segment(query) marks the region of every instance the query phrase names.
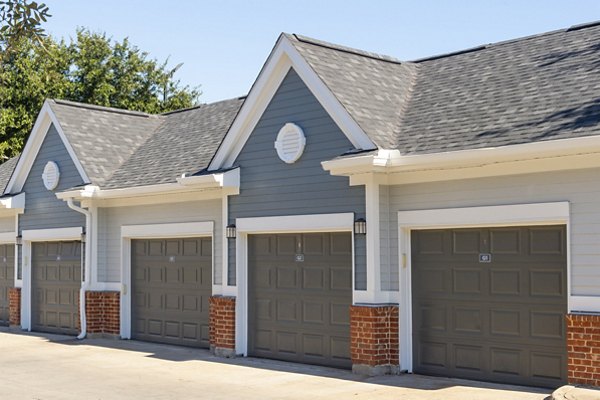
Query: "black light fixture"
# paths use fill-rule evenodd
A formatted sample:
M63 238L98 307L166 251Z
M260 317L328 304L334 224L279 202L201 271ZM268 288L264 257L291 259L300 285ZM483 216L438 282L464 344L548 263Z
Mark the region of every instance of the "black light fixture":
M358 218L354 223L354 233L358 235L365 235L367 232L367 227L366 220L363 218Z
M234 224L228 224L226 228L226 238L231 239L237 238L236 237L236 225Z
M22 235L18 235L17 237L16 235L16 242L15 242L17 246L22 246Z
M86 241L86 232L82 232L81 235L81 243L85 243Z

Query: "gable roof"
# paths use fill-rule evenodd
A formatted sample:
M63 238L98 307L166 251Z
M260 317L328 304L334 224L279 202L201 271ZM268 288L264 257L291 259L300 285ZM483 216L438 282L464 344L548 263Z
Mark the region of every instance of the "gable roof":
M62 100L47 100L50 107L56 116L62 130L89 178L91 183L102 187L110 176L130 157L138 146L150 137L163 121L162 117L139 112L135 112Z
M594 23L480 47L450 54L404 63L392 58L364 52L295 35L286 36L365 132L381 148L399 150L401 154L420 154L511 145L600 134L600 23Z
M149 139L139 146L127 160L119 166L106 182L104 188L119 188L175 182L183 173L194 174L206 168L242 105L244 98L242 97L199 106L191 109L178 111L161 115L163 122L153 135Z

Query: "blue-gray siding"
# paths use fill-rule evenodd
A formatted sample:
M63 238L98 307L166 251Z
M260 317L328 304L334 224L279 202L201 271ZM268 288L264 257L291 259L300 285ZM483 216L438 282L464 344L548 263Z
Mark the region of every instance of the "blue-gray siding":
M62 191L84 183L53 124L49 129L23 187L23 191L26 192L26 205L24 213L19 218L19 233L23 230L59 228L85 226L85 216L68 208L66 202L56 198L55 192ZM47 161L56 161L60 171L60 180L57 188L53 191L46 190L42 180L42 174Z
M234 165L241 166L241 186L239 195L229 197L229 223L233 223L236 218L290 215L354 212L357 218L364 217L365 209L364 186L349 187L348 177L334 177L322 169L321 162L336 157L354 147L306 86L294 70L290 70L250 136ZM279 130L288 122L293 122L302 128L306 137L306 145L303 156L294 164L286 164L278 158L274 145ZM364 237L357 237L355 244L355 269L356 289L366 289L366 254ZM230 240L229 251L228 284L236 285L234 245Z

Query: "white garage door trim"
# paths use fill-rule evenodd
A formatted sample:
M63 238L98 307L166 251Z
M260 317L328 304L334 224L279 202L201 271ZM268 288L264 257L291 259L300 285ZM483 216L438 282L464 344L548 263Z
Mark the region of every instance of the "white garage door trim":
M248 234L275 233L336 232L353 232L354 220L354 213L337 213L335 214L319 214L288 216L241 218L236 218L236 268L237 284L236 288L228 287L227 295L236 296L236 353L247 356L248 344L248 280L247 267L248 261L247 257L248 239ZM352 242L352 286L354 289L355 254L353 237Z
M67 228L24 230L21 232L22 238L22 275L23 281L22 286L21 309L21 326L23 330L31 331L31 287L32 283L31 256L32 242L67 241L73 240L80 241L83 231L83 227L71 227Z
M202 222L170 223L162 224L122 225L121 230L121 291L120 314L120 334L123 339L131 339L131 294L129 289L131 288L131 239L171 238L200 237L210 236L212 240L213 251L212 268L214 268L214 221L204 221Z
M413 366L412 341L412 327L411 258L411 230L422 229L466 228L477 227L520 226L566 224L567 233L567 287L568 309L571 310L572 303L570 281L570 202L556 202L554 203L543 203L491 206L405 211L398 211L398 234L400 290L400 314L399 323L400 369L412 372Z

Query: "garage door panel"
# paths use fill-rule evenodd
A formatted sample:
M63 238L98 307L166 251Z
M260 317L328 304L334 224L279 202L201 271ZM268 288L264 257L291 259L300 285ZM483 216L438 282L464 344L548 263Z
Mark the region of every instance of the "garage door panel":
M561 270L557 270L556 267L551 269L540 268L536 268L530 272L530 277L529 281L530 285L530 296L547 296L561 298L563 297L565 284L564 272Z
M469 268L452 268L453 286L453 290L454 294L480 295L482 292L482 279L483 281L482 273L479 269Z
M351 270L346 267L330 267L330 291L341 291L345 292L352 289L352 279Z
M508 228L417 231L412 233L413 339L414 371L419 372L510 383L553 386L566 381L566 340L564 316L566 312L566 285L565 226ZM491 262L478 262L481 253L491 254ZM451 285L447 284L449 276Z
M250 235L248 244L249 298L249 354L257 356L324 365L349 367L349 307L351 303L351 234L345 234L316 234ZM305 256L296 258L296 253ZM335 247L339 252L332 254Z
M308 300L302 301L303 311L303 323L324 324L326 323L325 316L325 312L323 303Z
M298 307L298 301L294 299L280 299L276 301L276 320L279 322L298 322L298 315L297 311Z
M490 280L490 291L491 295L508 296L520 296L523 294L522 279L521 275L522 273L520 269L508 268L499 269L493 268L489 268Z
M209 347L208 328L208 300L212 291L212 283L210 275L212 268L212 257L203 255L201 250L204 242L212 246L210 238L187 238L185 239L168 239L132 240L132 246L135 250L132 255L132 276L137 277L133 281L133 290L135 295L132 301L132 309L133 319L139 322L132 329L133 338L164 343L200 347Z

